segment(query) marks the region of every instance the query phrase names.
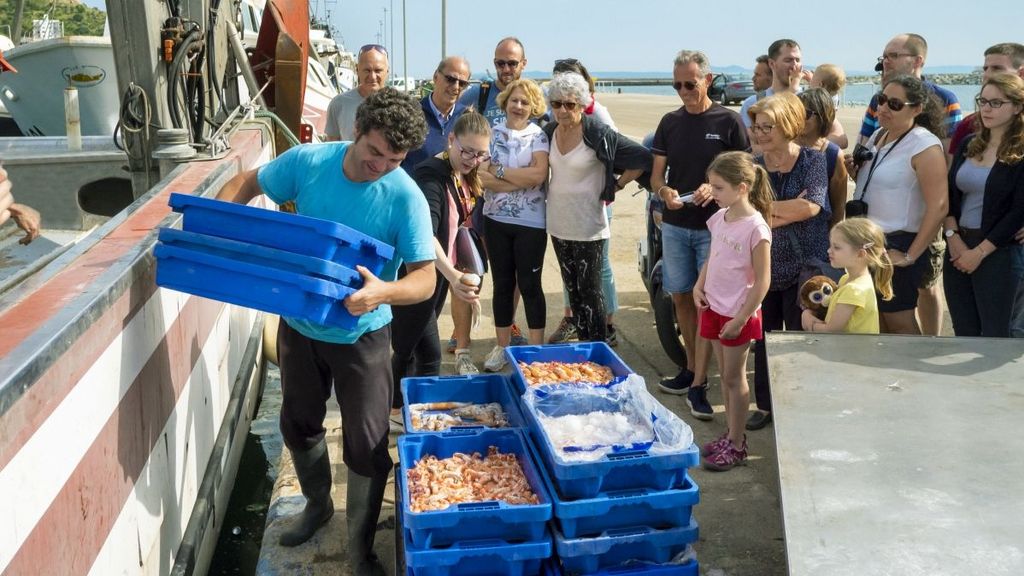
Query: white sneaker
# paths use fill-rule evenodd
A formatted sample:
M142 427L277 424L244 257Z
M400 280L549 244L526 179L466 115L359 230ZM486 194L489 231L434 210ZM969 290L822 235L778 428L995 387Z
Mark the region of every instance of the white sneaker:
M484 369L489 372L499 372L506 366L507 362L505 352L505 348L497 344L488 355L484 362Z
M473 363L469 350L465 349L458 349L455 354L455 362L456 370L459 375L472 375L479 374L479 370Z

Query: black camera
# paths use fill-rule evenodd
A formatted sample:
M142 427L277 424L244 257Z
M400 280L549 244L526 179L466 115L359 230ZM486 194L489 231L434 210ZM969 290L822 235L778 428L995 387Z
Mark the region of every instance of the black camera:
M864 162L872 160L874 157L874 152L867 147L861 144L856 144L852 154L852 161L857 166L861 166Z
M866 217L868 212L868 205L865 201L858 199L854 199L846 202L845 209L845 218L860 217Z

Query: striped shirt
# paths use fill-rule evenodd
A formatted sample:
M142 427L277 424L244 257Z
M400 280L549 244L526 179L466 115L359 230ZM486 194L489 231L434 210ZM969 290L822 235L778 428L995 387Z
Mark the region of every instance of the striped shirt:
M962 120L962 112L959 101L954 93L925 79L923 82L942 102L946 116L945 131L947 135L952 135L957 125ZM871 100L862 124L860 135L865 138L869 138L879 129L877 94Z

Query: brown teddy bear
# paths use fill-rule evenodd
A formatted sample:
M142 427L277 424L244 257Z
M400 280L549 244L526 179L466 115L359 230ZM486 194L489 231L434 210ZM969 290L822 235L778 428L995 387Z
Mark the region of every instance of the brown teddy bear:
M824 321L827 313L829 301L831 297L837 288L837 283L827 276L822 275L818 275L810 278L802 285L799 294L801 307L810 311L820 320Z

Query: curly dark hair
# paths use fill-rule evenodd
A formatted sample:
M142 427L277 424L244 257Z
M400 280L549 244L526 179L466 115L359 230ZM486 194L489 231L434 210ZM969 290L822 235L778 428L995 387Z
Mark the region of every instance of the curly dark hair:
M394 152L403 152L418 149L424 145L428 129L420 103L412 97L394 88L386 87L370 95L358 108L356 114L355 128L358 134L366 134L373 130L379 130Z
M908 104L922 106L921 112L914 119L917 126L923 127L941 139L946 136L945 119L945 111L940 99L923 81L915 76L904 74L900 74L884 82L883 89L890 84L895 83L903 87L906 93Z

